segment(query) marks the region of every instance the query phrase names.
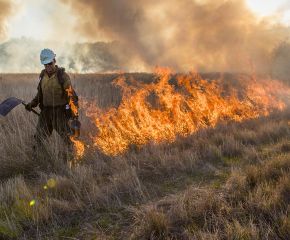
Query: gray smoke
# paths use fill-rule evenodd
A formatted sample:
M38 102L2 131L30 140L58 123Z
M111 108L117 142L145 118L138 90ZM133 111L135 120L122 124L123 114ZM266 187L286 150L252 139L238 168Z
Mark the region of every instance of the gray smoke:
M239 71L248 66L248 58L253 61L258 71L265 71L270 59L272 49L281 41L290 36L290 29L276 22L274 17L266 17L259 19L247 6L245 0L208 0L204 1L198 0L161 0L157 1L149 0L137 0L133 1L123 0L68 0L60 0L69 6L77 19L75 27L75 31L93 41L100 35L108 39L120 41L133 50L135 56L141 60L135 63L152 70L155 65L168 66L177 71L183 71L188 69L191 60L199 71Z
M271 77L277 79L287 82L289 82L290 80L290 42L288 41L284 41L275 47L272 53L272 57L270 65L271 66L270 71Z
M112 72L120 70L131 71L137 70L132 68L134 65L130 56L130 51L124 45L119 42L115 41L107 43L103 42L89 43L77 43L73 44L69 43L62 43L55 42L39 41L29 38L22 37L21 39L13 38L0 45L0 72L12 73L31 72L40 72L43 67L40 62L40 53L42 49L49 48L53 50L56 55L57 64L66 68L67 71L84 73L103 72L110 71Z

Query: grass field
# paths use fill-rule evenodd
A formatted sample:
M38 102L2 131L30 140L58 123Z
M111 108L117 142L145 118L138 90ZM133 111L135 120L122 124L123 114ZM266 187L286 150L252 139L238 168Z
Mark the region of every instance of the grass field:
M226 115L212 124L209 112L208 119L198 120L194 131L188 134L178 131L174 139L170 138L157 143L148 139L140 144L134 140L125 151L114 154L105 154L99 146L95 144L94 136L100 134L92 108L88 111L93 102L98 106L98 113L104 113L125 105L122 90L119 85L111 85L112 81L122 75L126 77L126 83L135 87L147 85L158 80L151 74L142 73L120 74L69 74L74 86L81 97L80 121L82 125L80 141L86 146L82 158L78 158L65 147L58 135L54 134L38 154L37 162L33 157L33 136L37 122L37 116L26 111L23 106L16 107L5 117L0 116L0 160L0 239L289 239L290 233L289 205L290 201L290 133L289 129L290 109L287 104L287 96L280 97L286 104L282 110L274 106L263 105L265 101L258 103L262 108L255 107L251 114L260 114L260 116L237 119L242 114L236 103L235 120ZM38 79L38 74L0 74L1 102L9 97L16 97L28 102L35 96ZM222 82L224 91L222 95L226 98L231 92L225 82L230 82L232 86L245 90L239 85L235 75L225 74ZM155 106L156 95L148 93L147 98L153 110L165 108L162 104ZM178 89L177 78L174 77L168 82L184 95L183 88ZM203 74L202 79L218 79L220 74ZM138 91L132 90L128 97L133 96ZM131 75L137 82L128 81ZM207 88L199 90L207 94ZM168 118L176 115L170 112ZM274 95L265 95L267 99ZM237 99L241 98L237 91ZM211 88L217 85L207 85Z

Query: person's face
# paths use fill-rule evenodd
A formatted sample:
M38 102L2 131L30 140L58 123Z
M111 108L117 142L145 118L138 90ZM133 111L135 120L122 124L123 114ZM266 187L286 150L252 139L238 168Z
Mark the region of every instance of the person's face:
M55 72L56 68L55 66L56 60L54 59L51 63L45 64L44 63L45 68L48 73L52 73Z

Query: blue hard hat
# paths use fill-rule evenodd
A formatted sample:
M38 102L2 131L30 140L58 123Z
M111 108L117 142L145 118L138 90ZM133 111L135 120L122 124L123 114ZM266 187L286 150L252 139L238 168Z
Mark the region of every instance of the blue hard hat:
M52 50L48 49L43 49L41 52L40 56L41 64L47 64L51 62L52 62L56 55Z

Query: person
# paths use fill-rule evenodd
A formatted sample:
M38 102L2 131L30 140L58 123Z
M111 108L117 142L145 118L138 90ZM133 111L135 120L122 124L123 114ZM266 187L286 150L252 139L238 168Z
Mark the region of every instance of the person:
M36 141L34 148L41 146L44 140L48 138L55 129L68 146L73 146L69 136L70 132L69 121L73 113L69 105L70 101L68 90L71 89L71 83L70 78L63 68L57 66L54 52L48 48L41 51L40 57L41 63L46 67L42 71L39 78L39 83L37 89L38 91L35 97L25 106L26 110L30 111L35 107L39 106L41 110L38 121L34 137Z

